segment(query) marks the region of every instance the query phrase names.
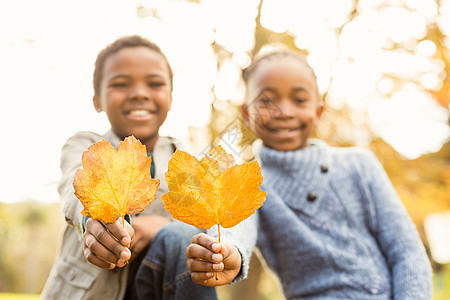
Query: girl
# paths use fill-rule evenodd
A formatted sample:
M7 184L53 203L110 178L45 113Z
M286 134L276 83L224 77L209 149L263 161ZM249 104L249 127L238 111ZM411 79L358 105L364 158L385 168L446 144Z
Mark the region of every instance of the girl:
M286 299L432 299L432 273L430 263L415 227L382 167L373 154L363 149L351 148L334 148L319 140L309 139L319 120L323 107L313 70L300 55L285 51L277 51L257 58L242 74L246 85L246 98L250 100L242 106L243 119L260 140L261 145L255 147L255 154L261 166L264 178L262 188L268 195L264 204L258 211L258 235L257 244L269 267L278 275Z

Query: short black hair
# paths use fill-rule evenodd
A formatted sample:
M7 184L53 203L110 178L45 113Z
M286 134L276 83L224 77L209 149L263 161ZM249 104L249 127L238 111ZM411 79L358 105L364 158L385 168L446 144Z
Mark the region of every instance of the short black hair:
M102 50L98 53L97 58L95 64L93 75L93 86L95 95L100 95L100 88L101 82L103 75L103 70L105 62L107 58L125 48L142 47L146 47L158 53L165 59L169 72L170 83L172 90L173 77L173 73L167 58L157 44L149 40L138 35L132 35L128 36L124 36L119 38L107 46Z

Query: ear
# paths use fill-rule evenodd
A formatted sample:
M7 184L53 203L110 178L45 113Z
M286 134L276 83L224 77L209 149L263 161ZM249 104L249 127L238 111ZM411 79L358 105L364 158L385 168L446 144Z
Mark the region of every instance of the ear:
M248 106L246 104L242 104L240 107L240 111L243 119L246 126L249 126L249 122L250 118L249 115Z
M316 112L316 124L320 119L324 110L324 106L323 102L321 102L317 105Z
M319 120L324 110L324 104L322 103L320 103L317 108L316 115L317 113L317 117Z
M93 98L93 103L95 108L97 112L99 112L103 111L101 105L99 97L96 95L94 95Z
M171 92L169 96L170 98L168 108L169 112L170 111L173 98L172 99L172 94Z

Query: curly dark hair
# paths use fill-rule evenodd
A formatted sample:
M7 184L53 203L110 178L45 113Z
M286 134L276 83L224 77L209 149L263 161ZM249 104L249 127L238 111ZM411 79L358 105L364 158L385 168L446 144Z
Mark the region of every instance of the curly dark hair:
M105 47L104 49L99 52L96 59L95 64L93 75L93 86L95 95L100 95L100 86L103 75L103 70L105 62L107 58L125 48L142 47L146 47L160 54L166 61L169 72L170 83L172 88L173 77L173 73L167 58L163 53L158 45L151 41L147 39L137 35L132 35L128 36L121 37Z

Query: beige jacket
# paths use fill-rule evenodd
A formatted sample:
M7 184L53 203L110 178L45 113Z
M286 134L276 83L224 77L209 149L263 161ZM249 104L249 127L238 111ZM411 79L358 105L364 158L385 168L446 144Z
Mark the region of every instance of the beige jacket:
M61 203L61 208L66 220L64 231L58 254L41 295L41 299L75 300L80 299L123 299L126 288L128 272L128 266L111 270L100 269L86 261L83 252L83 235L81 211L83 207L79 200L75 197L72 183L76 170L82 167L81 161L82 153L87 150L90 145L103 139L108 141L117 148L120 140L112 131L108 131L105 135L101 136L92 132L79 132L69 139L63 147L61 159L61 167L62 177L58 187ZM155 168L155 178L160 179L160 184L156 199L142 214L156 214L170 217L169 213L165 210L161 200L161 195L169 191L163 176L167 170L168 162L175 149L183 148L179 141L166 137L160 137L157 142L153 153Z

